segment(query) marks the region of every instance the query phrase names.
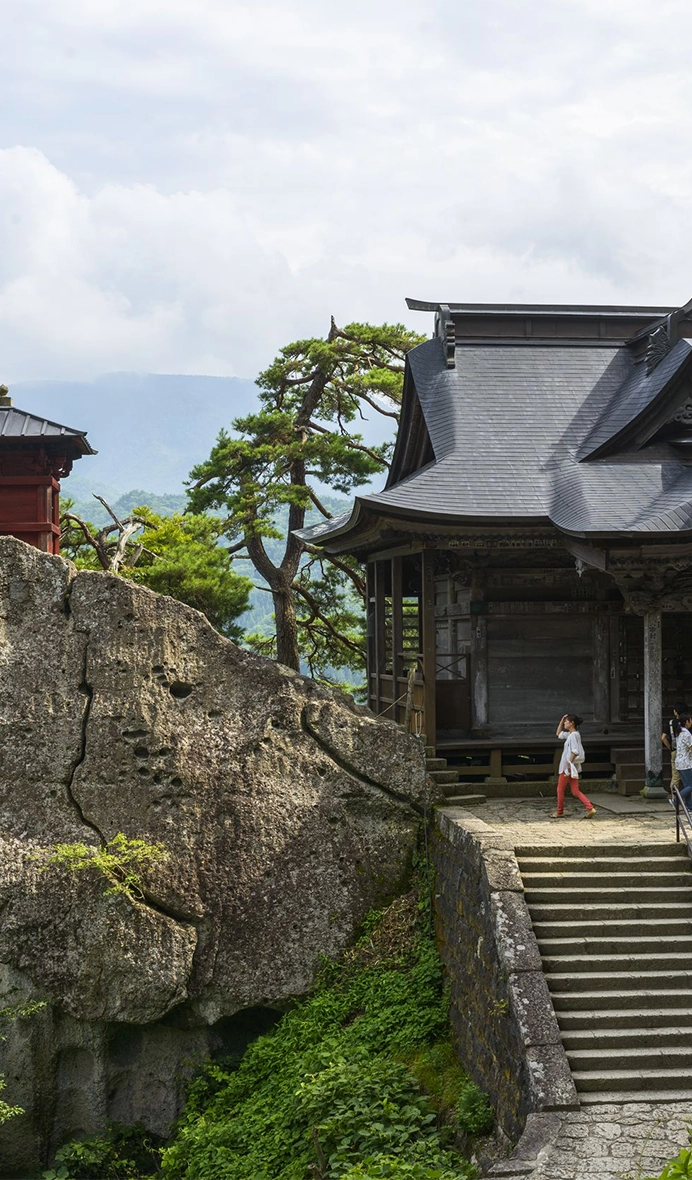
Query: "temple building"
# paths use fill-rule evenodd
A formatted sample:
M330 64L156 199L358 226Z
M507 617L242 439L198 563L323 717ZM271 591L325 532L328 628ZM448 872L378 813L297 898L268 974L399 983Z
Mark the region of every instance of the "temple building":
M67 427L14 407L6 386L0 385L0 535L11 535L49 553L60 553L60 480L68 475L75 460L86 454L95 454L87 440L85 432Z
M675 701L692 695L692 302L680 308L652 307L439 304L408 300L409 308L434 314L433 337L408 353L400 424L391 470L383 492L358 496L351 512L300 534L333 555L351 553L366 564L368 593L368 696L373 711L403 721L409 670L416 667L414 722L438 750L455 757L471 778L494 780L545 774L552 770L555 725L564 711L579 713L590 766L617 773L623 792L656 792L662 780L661 734L664 716Z

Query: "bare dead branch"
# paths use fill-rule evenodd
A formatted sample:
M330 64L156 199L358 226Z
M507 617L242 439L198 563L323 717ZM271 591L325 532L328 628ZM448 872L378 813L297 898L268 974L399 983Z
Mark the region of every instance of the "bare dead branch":
M327 510L325 506L321 502L314 491L308 486L307 489L308 494L312 502L325 518L329 519L333 519L333 514Z

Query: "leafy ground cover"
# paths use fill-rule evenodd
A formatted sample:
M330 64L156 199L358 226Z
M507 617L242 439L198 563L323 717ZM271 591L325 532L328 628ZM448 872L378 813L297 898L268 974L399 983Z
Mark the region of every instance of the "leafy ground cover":
M283 1017L274 1030L252 1042L238 1067L211 1064L194 1083L172 1139L160 1154L160 1180L471 1180L476 1171L454 1146L458 1138L489 1133L494 1118L487 1099L460 1069L449 1040L449 1021L439 958L429 930L427 905L414 890L368 920L360 941L337 962L325 962L315 992ZM156 1169L136 1169L134 1148L121 1145L109 1155L94 1139L87 1152L100 1152L98 1175L107 1180L133 1180ZM67 1145L46 1177L52 1180L77 1180L92 1175L84 1145Z

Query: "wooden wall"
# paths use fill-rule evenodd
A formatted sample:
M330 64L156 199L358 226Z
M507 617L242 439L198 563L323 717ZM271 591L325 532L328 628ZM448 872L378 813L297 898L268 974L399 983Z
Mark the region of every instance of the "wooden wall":
M594 617L586 614L570 615L537 614L487 618L489 725L501 727L518 723L548 725L564 711L576 712L586 720L594 719Z

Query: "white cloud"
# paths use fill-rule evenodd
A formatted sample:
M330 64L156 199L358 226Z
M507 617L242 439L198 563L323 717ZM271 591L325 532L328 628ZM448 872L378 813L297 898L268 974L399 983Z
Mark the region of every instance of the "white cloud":
M691 165L685 152L692 88L687 56L692 14L682 0L661 0L655 13L641 0L536 0L523 8L510 0L444 5L441 0L357 0L334 11L316 0L139 0L135 5L113 0L26 0L2 13L6 95L0 115L0 377L76 376L114 367L253 375L287 339L324 330L331 312L341 319L402 319L426 331L429 323L404 311L404 294L446 299L680 302L692 295Z

